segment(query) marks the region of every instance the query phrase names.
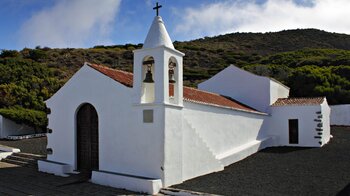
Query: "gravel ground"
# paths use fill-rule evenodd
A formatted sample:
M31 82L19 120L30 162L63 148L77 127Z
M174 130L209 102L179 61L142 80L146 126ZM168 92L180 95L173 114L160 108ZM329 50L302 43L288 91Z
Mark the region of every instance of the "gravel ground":
M321 148L303 148L281 147L268 148L241 161L226 167L223 171L203 176L190 180L178 185L172 186L176 188L225 195L338 195L350 195L350 127L332 127L331 134L334 136L330 143Z
M138 193L133 192L125 190L94 184L82 179L79 175L73 175L69 177L61 177L50 174L39 172L34 168L22 167L2 162L0 162L0 195L21 196L36 195L34 196L63 195L70 195L74 196L79 195L92 195L104 196L111 195L138 195Z
M332 135L334 136L330 143L321 148L303 148L281 147L268 148L241 161L226 167L223 171L199 177L174 186L174 188L225 195L338 195L350 195L350 127L332 127ZM23 152L38 154L45 154L47 141L46 137L14 141L0 140L0 144L18 148ZM89 183L83 185L88 187L96 185ZM0 169L1 176L3 176L4 169ZM41 173L32 176L43 175ZM72 186L73 190L78 186ZM46 177L43 176L43 182ZM7 168L6 172L10 172Z
M0 145L3 145L16 148L19 148L21 151L22 152L35 154L46 155L47 138L45 137L38 137L40 138L35 138L19 140L11 141L13 140L0 140Z

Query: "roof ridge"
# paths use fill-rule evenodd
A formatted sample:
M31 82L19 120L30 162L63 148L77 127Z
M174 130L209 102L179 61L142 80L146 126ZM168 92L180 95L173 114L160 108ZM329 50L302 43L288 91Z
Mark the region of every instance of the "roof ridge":
M326 98L327 97L292 97L290 98L279 98L270 106L278 106L297 105L301 106L306 105L315 105L322 104Z
M133 75L133 73L122 70L116 69L111 68L107 66L97 64L86 62L87 65L92 66L97 66L99 67L108 69L114 71L122 72L128 74ZM183 87L191 89L198 91L199 91L210 94L222 96L223 95L212 92L207 91L192 87L187 86L183 86Z
M183 99L191 102L196 103L207 105L217 106L225 108L229 108L242 111L260 113L256 110L239 102L234 99L230 97L207 91L191 87L183 86L184 94ZM87 63L84 64L103 74L117 82L128 87L133 87L133 73L107 67L107 66L95 64Z
M133 73L126 71L118 69L114 69L110 67L103 65L101 65L93 63L86 62L85 64L87 64L89 66L97 66L103 68L108 69L112 71L116 71L131 75L133 75Z
M325 96L319 96L317 97L295 97L281 98L277 98L280 99L314 99L321 98L325 98Z
M225 97L227 96L223 96L223 95L212 92L207 91L192 87L184 86L183 87L191 89L198 91L199 91L210 94L217 95Z

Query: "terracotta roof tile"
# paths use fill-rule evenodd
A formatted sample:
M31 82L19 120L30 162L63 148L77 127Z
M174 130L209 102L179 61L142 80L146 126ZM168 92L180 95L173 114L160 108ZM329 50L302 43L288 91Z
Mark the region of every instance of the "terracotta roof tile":
M184 87L183 90L183 94L184 100L196 103L200 103L209 105L220 106L236 109L249 111L253 112L257 111L236 101L231 98L227 97L221 95L192 88L188 87Z
M132 87L133 85L133 74L131 73L120 70L113 69L108 67L95 64L86 64L98 71L109 77L118 82L119 82L128 87Z
M271 105L274 106L287 106L291 105L296 106L296 105L300 106L309 105L318 105L322 104L325 98L323 97L312 97L308 98L302 97L304 98L279 98L276 102Z
M222 107L229 108L233 109L260 113L254 109L244 105L231 98L227 97L217 94L200 90L198 89L187 87L183 87L183 96L185 101L202 104ZM104 66L93 64L87 64L87 65L109 77L114 80L128 87L133 87L133 74L128 72L123 71L114 69ZM173 85L169 85L169 92L170 96L173 96Z

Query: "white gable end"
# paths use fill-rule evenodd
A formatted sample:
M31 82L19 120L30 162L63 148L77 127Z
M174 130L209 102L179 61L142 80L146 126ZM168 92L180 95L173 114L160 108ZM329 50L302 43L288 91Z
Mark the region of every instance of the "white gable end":
M232 65L231 65L225 69L214 76L208 80L199 84L198 87L199 89L216 93L223 95L228 96L238 101L256 109L263 112L266 112L271 104L279 98L284 97L288 97L289 93L289 89L283 85L266 77L259 76L246 71Z
M92 92L91 88L95 86L100 86L98 89L103 92L107 93L109 91L106 83L111 85L114 86L119 86L119 88L123 89L126 91L130 91L131 94L131 89L122 84L119 83L101 73L96 70L85 64L84 65L84 66L79 69L57 92L51 97L47 100L44 102L48 105L55 102L59 99L63 98L67 95L67 98L80 97L82 96L77 93L73 93L76 92L80 92L77 90L82 88L86 88L84 91L86 90Z

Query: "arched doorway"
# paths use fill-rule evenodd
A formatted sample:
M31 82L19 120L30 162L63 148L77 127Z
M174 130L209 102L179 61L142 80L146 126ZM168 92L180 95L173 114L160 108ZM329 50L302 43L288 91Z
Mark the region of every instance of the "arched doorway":
M98 170L99 166L99 159L98 148L99 144L98 135L98 116L96 111L94 107L90 104L84 104L78 110L76 119L77 123L77 170L83 173L88 173L91 177L91 170Z

